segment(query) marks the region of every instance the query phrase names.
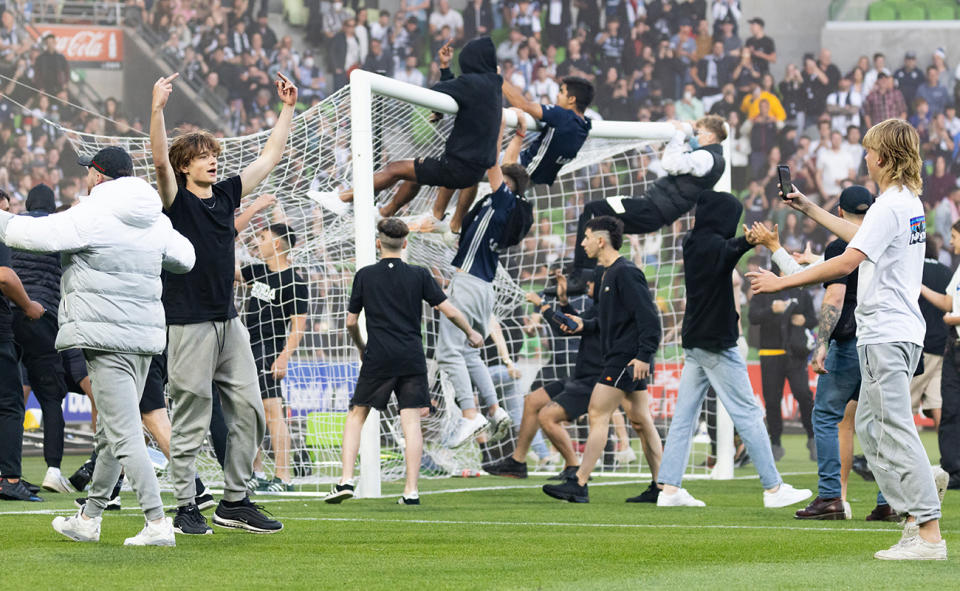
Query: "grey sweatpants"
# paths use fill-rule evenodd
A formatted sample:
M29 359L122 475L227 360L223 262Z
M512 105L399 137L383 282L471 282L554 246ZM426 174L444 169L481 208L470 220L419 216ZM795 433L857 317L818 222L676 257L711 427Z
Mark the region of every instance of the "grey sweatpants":
M457 404L463 410L476 408L471 381L477 387L482 406L487 407L497 403L496 391L486 366L483 362L480 349L474 349L469 346L466 335L444 316L439 321L439 335L436 352L438 365L447 376L455 390ZM470 325L484 337L488 334L489 322L494 309L495 295L493 284L464 272L456 272L450 283L448 295L450 302L465 315Z
M142 425L139 405L152 355L83 350L98 415L95 443L97 459L88 494L88 500L83 510L86 515L93 518L99 517L104 510L120 475L124 471L134 490L147 520L157 520L164 516L158 481L147 452Z
M941 518L941 510L930 466L930 462L915 427L911 410L910 383L923 349L916 344L905 342L890 343L861 345L857 347L861 370L862 381L856 416L856 431L871 470L883 495L894 510L911 514L919 524Z
M171 469L178 506L193 504L196 493L195 479L197 455L209 429L212 411L212 382L220 388L220 399L228 431L224 473L225 484L223 499L230 502L242 500L247 495L245 482L252 476L254 459L265 432L264 410L259 388L257 369L250 345L248 332L239 319L232 320L168 326L168 373L169 393L172 403Z

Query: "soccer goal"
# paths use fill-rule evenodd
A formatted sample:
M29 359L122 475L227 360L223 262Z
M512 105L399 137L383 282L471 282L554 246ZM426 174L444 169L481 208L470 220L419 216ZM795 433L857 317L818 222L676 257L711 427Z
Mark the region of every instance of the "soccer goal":
M457 105L446 95L358 70L352 73L351 84L295 118L283 159L245 206L264 193L276 194L277 202L237 236L238 265L257 262L256 232L271 223L286 222L299 237L288 257L309 287L307 332L282 384L288 430L291 435L291 469L301 492L319 492L339 474L341 430L359 369L359 358L345 331L346 308L354 270L376 261L374 203L392 197L392 190L373 197L372 173L389 161L441 154ZM496 458L511 454L526 392L571 373L575 362L576 339L556 337L525 300L526 293L542 291L550 274L572 255L578 216L586 202L615 195L639 195L662 173L658 157L673 128L663 123L596 121L577 159L565 165L553 187L537 186L529 192L535 208L535 224L525 242L503 254L495 283L497 298L495 314L520 377L511 379L491 345L486 357L501 403L517 424L502 440L483 444L488 455ZM657 234L633 237L624 244L623 254L644 269L661 315L664 336L651 389L651 409L662 436L666 436L676 397L682 360L680 329L684 306L681 240L693 220L689 215ZM480 444L473 442L453 451L442 444L460 416L453 391L434 363L438 318L433 310L425 309L424 333L434 410L424 421L423 477L476 475L481 463ZM362 435L358 496L379 496L381 482L403 478L403 442L397 409L392 405L383 413L372 412ZM687 477L730 478L733 473L733 427L721 406L705 404L700 431L695 438ZM637 436L622 416L614 418L607 450L596 468L599 474L633 477L649 474ZM147 137L109 137L66 131L77 152L87 154L109 144L123 145L134 157L136 174L155 182ZM406 260L429 267L440 282L451 277L454 250L437 234L411 234ZM224 176L238 174L262 149L270 132L223 139L219 169ZM307 197L308 190L334 191L352 188L356 197L353 209L341 215L325 211ZM530 456L540 473L556 473L563 465L539 437ZM414 219L431 210L436 192L426 186L401 215ZM201 476L208 482L223 481L210 445L200 460ZM576 447L585 443L587 425L583 419L568 426ZM242 316L249 290L238 285L236 305ZM268 475L276 468L268 437L264 462ZM512 111L505 111L508 125L507 142L517 121ZM729 166L717 188L729 188ZM437 122L432 121L434 111L447 115ZM583 296L571 297L573 305L582 304Z

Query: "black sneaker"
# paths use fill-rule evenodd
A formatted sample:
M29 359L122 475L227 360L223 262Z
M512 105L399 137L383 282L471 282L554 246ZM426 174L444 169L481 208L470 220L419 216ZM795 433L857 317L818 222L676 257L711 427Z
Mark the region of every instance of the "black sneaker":
M0 500L39 502L44 500L36 494L30 491L21 479L16 482L12 482L8 479L4 478L0 478Z
M20 482L26 487L28 491L35 495L41 493L42 487L25 480L21 476Z
M948 481L947 490L955 490L960 489L960 475L951 475Z
M342 484L336 484L332 487L330 492L323 498L324 502L331 504L339 504L348 499L352 498L355 493L355 486L352 480Z
M528 478L528 471L526 462L517 462L511 455L496 462L494 462L481 466L490 475L523 479Z
M195 503L200 511L203 511L212 508L217 504L212 494L205 489L202 494L198 494L195 498Z
M564 468L561 472L556 475L547 478L548 480L557 481L564 481L572 477L575 478L579 466L569 466Z
M241 501L227 505L227 501L221 500L213 516L213 523L221 527L247 530L254 533L262 533L266 534L280 532L283 528L283 523L265 516L263 507L252 503L247 496Z
M402 505L421 505L419 497L413 498L409 498L405 496L402 496L398 499L397 504Z
M184 506L178 507L177 513L173 521L175 533L189 535L209 535L213 534L213 530L207 523L205 518L195 504L192 504Z
M589 503L589 497L586 485L580 486L575 475L571 478L566 479L563 483L558 485L548 484L541 487L544 493L554 498L575 503Z
M89 459L67 479L77 491L83 491L92 479L93 472L95 467L95 462Z
M658 487L656 482L651 482L647 489L637 496L626 499L626 502L631 503L656 503L660 493L660 488Z
M855 455L852 464L852 470L859 475L866 481L873 482L875 478L867 463L865 456L861 455Z

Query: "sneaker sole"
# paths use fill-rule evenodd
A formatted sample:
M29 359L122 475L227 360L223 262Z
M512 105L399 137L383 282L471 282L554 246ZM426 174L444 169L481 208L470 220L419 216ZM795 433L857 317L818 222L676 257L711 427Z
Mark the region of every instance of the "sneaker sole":
M58 486L55 484L49 484L45 482L41 486L41 488L49 492L69 494L79 492L71 486Z
M145 546L172 547L176 546L175 538L174 540L164 540L156 542L146 543L141 544L137 543L129 543L125 540L123 545L132 547Z
M847 518L845 512L841 511L836 513L830 513L822 514L814 516L804 516L794 515L795 519L804 520L846 520Z
M481 431L487 426L487 422L478 427L471 433L465 438L461 441L457 443L446 446L450 449L457 449L462 446L469 442Z
M497 473L493 473L488 471L484 471L489 475L499 477L504 477L518 479L525 479L529 476L525 474L521 475L519 474Z
M198 536L207 535L212 535L213 533L212 528L202 533L192 532L188 532L184 531L180 528L175 526L173 529L176 534L185 535L194 535Z
M215 514L212 520L214 524L220 527L231 529L241 529L252 533L263 534L272 534L282 531L283 528L282 523L280 529L268 530L252 526L245 522L229 519L221 518Z
M337 492L339 493L334 493L327 496L323 499L325 503L332 504L339 504L346 500L354 497L354 492Z
M207 510L216 506L218 501L211 499L198 504L198 509L201 511Z

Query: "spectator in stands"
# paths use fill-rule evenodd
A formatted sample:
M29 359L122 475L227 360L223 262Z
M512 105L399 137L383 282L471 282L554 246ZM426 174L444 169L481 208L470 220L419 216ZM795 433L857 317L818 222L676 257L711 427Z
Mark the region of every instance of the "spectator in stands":
M620 34L620 23L618 19L612 18L607 21L605 30L596 35L594 42L598 49L600 67L605 70L611 67L618 67L623 54L625 41Z
M919 87L916 91L916 97L924 99L928 104L931 117L943 112L950 101L950 93L944 87L939 84L940 73L936 66L931 65L927 68L926 75L926 84Z
M419 86L423 86L425 82L425 78L424 76L417 67L418 63L418 59L415 55L411 55L406 58L404 69L396 73L394 77L398 80Z
M898 88L903 95L907 105L911 108L918 89L924 82L924 77L922 71L916 66L916 53L912 50L905 53L903 66L894 72L894 79Z
M742 41L735 32L734 24L729 22L723 22L721 25L721 32L718 38L723 42L725 54L732 57L737 58L741 56L743 45Z
M571 0L550 0L542 4L547 12L545 20L544 38L545 44L560 46L567 40L571 22ZM639 10L643 9L643 2L628 1L621 4L625 11L627 20L632 26L636 20L630 18L631 14L637 15Z
M511 26L516 27L522 32L525 37L540 39L541 23L539 5L528 0L520 0L512 5L511 12Z
M878 52L873 55L873 68L866 72L864 78L864 95L868 97L878 80L881 73L890 77L891 73L885 63L885 54Z
M860 127L860 112L863 102L863 97L852 88L852 81L849 77L840 78L838 89L827 96L827 111L831 116L831 125L834 130L843 132L851 126Z
M463 17L463 37L466 39L472 39L479 36L489 35L494 28L494 18L492 9L488 0L471 0L465 7Z
M946 56L946 50L942 47L938 47L934 52L932 58L932 65L937 68L939 76L938 78L939 84L949 91L952 91L954 87L954 77L950 69L945 62Z
M752 36L746 41L745 46L750 48L754 68L762 74L768 73L772 64L776 62L776 48L774 40L765 34L765 23L762 18L756 17L749 20L750 28Z
M696 97L695 88L695 84L691 83L687 83L684 87L684 92L681 98L675 103L676 113L676 119L684 121L694 121L698 120L704 116L705 112L702 101Z
M735 99L736 91L732 83L725 83L722 89L721 98L714 103L710 109L710 114L719 115L726 120L731 112L739 112L739 107Z
M841 182L848 179L855 179L858 163L851 160L848 152L843 149L843 135L838 131L833 129L830 133L829 145L822 154L817 156L817 186L823 200L823 208L829 211L833 210L842 188Z
M773 93L762 89L760 85L756 83L751 83L750 88L750 93L744 96L741 105L741 111L747 119L754 119L760 114L760 105L761 101L765 101L768 107L769 115L779 122L786 120L786 114L780 101Z
M355 33L356 22L353 18L343 21L342 30L332 38L330 53L331 67L333 71L333 91L340 90L348 81L349 72L360 65L360 43Z
M753 84L757 84L761 81L762 75L760 71L756 68L752 59L751 49L747 48L743 48L740 54L740 61L734 69L732 73L732 79L733 79L738 91L744 94L749 93Z
M851 125L846 130L847 134L844 141L843 148L848 154L851 160L857 165L855 170L859 171L862 161L863 149L860 143L861 137L860 127L856 125Z
M717 0L713 3L712 10L712 14L714 25L714 35L719 36L725 25L729 27L733 35L737 35L736 27L738 27L741 16L739 4L739 0Z
M507 38L498 45L497 52L497 58L500 62L509 59L516 63L520 46L525 43L525 38L518 28L511 28Z
M66 88L69 81L70 69L65 56L57 51L57 42L54 33L48 33L44 38L44 51L37 56L34 62L35 78L36 86L49 94L56 95Z
M731 81L735 62L734 58L725 55L722 42L718 41L712 44L712 51L697 62L695 66L690 70L690 75L697 88L697 96L702 98L706 96L711 96L719 93L721 89ZM726 117L726 112L721 115Z
M429 21L429 30L431 34L435 33L447 25L450 29L451 38L455 45L460 45L464 39L464 20L459 11L451 10L449 0L439 0L436 10L430 14Z
M381 39L371 38L370 43L370 49L363 67L364 70L377 73L386 76L392 76L394 68L394 61L388 50L384 50Z
M881 72L877 77L876 88L865 98L863 110L865 127L869 128L878 123L890 118L907 119L907 109L902 93L893 86L893 79L885 73Z
M812 54L805 54L804 59L804 68L802 88L803 94L803 107L806 123L815 120L826 111L826 100L831 90L829 86L829 78L819 67Z

